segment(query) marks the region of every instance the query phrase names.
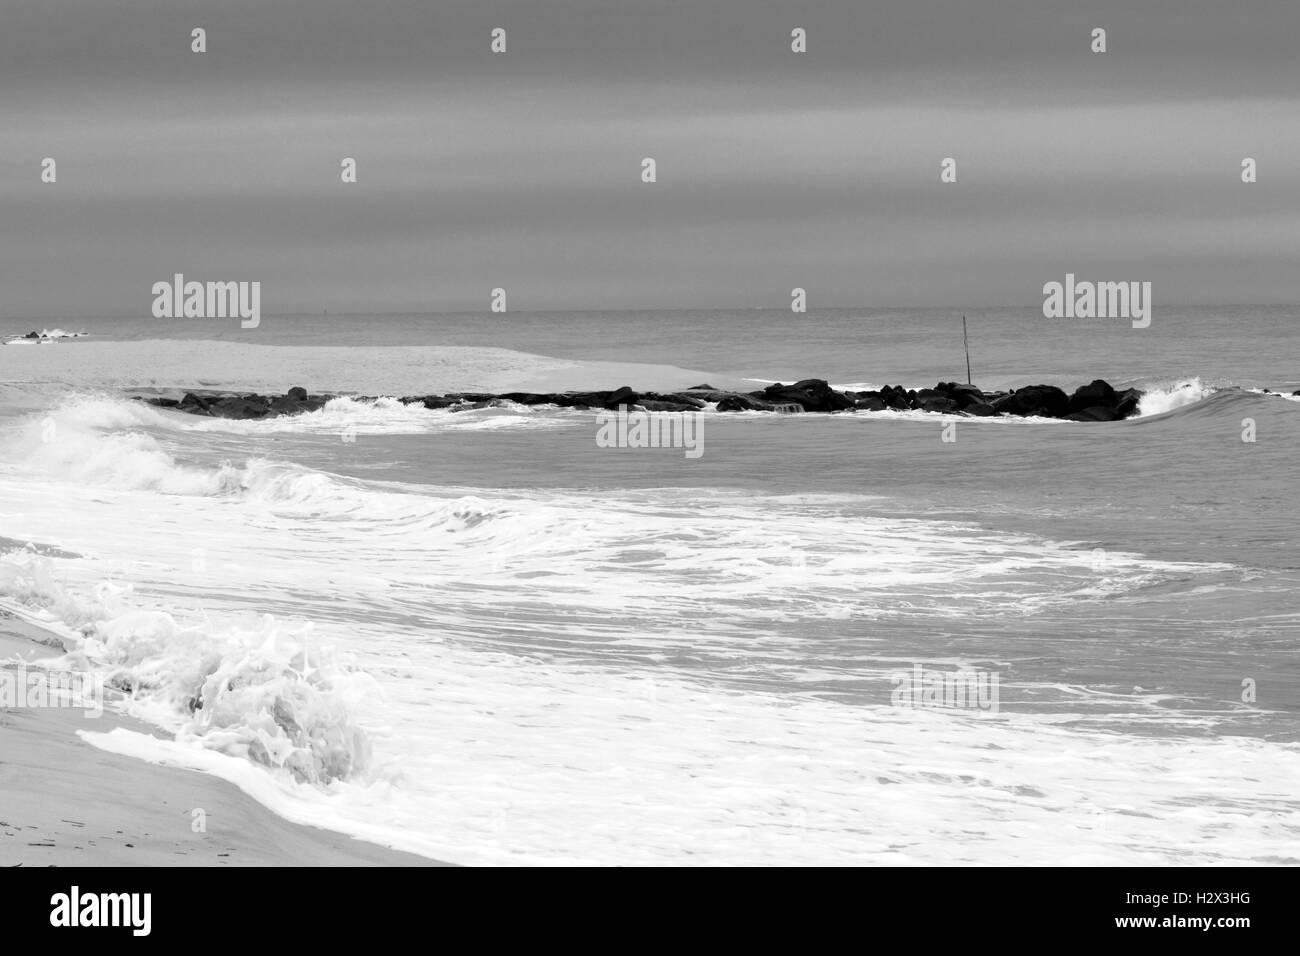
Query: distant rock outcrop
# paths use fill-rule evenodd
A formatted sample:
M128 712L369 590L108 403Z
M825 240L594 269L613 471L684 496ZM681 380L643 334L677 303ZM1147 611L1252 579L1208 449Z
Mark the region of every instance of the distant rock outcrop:
M513 403L528 406L546 405L583 409L637 408L653 412L686 412L707 410L710 405L718 412L752 411L825 413L908 410L979 417L1003 415L1048 417L1081 422L1105 422L1121 420L1135 414L1143 393L1133 388L1118 393L1109 383L1099 379L1077 389L1071 396L1056 386L1038 384L1004 392L986 392L973 385L942 381L932 388L914 389L887 385L878 390L843 392L832 388L825 379L807 379L790 384L774 383L760 390L744 393L702 385L672 393L637 392L627 386L611 390L552 393L513 392L402 396L402 404L421 404L428 410L464 411ZM236 419L270 418L319 410L335 396L310 394L302 387L292 387L282 396L212 392L185 392L182 398L136 396L154 405L198 415ZM356 401L375 401L375 397L362 397Z

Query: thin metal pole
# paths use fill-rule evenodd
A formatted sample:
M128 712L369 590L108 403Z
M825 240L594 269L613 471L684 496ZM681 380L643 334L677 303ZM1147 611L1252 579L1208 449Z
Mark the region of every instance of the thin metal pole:
M963 314L963 336L966 354L967 376L967 385L971 384L971 376L968 339L966 318Z

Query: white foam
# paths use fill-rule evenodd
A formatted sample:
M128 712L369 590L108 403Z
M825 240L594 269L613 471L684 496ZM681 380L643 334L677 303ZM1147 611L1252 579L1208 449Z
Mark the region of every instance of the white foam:
M70 332L57 328L52 330L44 329L39 333L39 338L32 338L25 335L10 338L4 344L8 345L27 344L49 344L65 338L77 338L89 335L87 331Z
M1214 394L1219 389L1203 384L1200 378L1192 378L1171 383L1161 383L1144 386L1144 393L1139 402L1137 417L1145 417L1161 414L1202 401Z
M958 620L998 625L1104 595L1115 598L1213 569L1109 552L1103 573L1073 545L946 521L877 517L863 497L692 490L483 492L352 480L284 462L253 459L212 467L185 463L173 445L189 423L146 406L89 397L51 413L61 451L41 442L41 416L18 429L0 469L0 496L7 536L54 543L83 557L55 561L21 553L0 559L0 594L70 626L83 667L105 667L134 692L131 711L170 731L171 742L125 732L86 736L98 746L220 773L285 815L456 862L585 863L1189 863L1257 861L1288 854L1287 808L1300 782L1298 746L1237 738L1165 741L1066 726L1076 715L967 717L824 699L803 688L815 681L881 680L899 664L892 649L871 646L876 624L938 634ZM814 632L837 648L840 663L807 663L804 646ZM858 644L838 645L842 621L854 621ZM1132 702L1155 725L1163 718L1151 701Z

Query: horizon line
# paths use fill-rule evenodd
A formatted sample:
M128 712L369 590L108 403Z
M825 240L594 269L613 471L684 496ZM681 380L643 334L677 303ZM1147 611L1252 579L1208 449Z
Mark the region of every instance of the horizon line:
M495 313L489 308L468 309L396 310L370 312L345 309L271 312L262 313L262 318L317 317L323 315L371 317L413 315L467 315L506 316L513 314L610 314L648 312L778 312L794 315L810 315L816 312L851 311L918 311L966 313L1003 309L1009 310L1030 309L1041 311L1042 303L1010 304L967 306L867 305L840 306L834 305L811 307L805 313L792 313L788 306L688 307L665 308L647 307L514 309ZM162 322L183 321L179 318L157 319L146 311L138 313L56 313L46 316L38 314L0 314L0 322L61 317L67 319L120 319L145 318ZM1275 308L1300 307L1298 302L1168 302L1163 308ZM204 318L193 321L210 321Z

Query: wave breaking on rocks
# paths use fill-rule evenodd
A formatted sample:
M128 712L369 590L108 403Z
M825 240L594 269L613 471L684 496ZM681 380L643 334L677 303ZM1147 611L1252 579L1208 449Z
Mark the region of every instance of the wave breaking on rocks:
M776 383L748 392L719 389L703 384L672 393L638 392L626 386L610 390L541 393L527 392L484 393L472 392L402 396L397 401L434 410L459 411L509 403L530 406L607 409L623 406L651 411L690 411L800 413L834 413L908 410L979 417L1000 416L1041 417L1083 422L1120 421L1137 413L1144 391L1132 388L1119 391L1099 378L1069 394L1056 386L1041 384L990 393L970 384L940 382L932 388L909 389L899 385L861 391L833 389L825 379L807 379L790 384ZM137 399L156 406L197 415L233 419L271 418L320 410L336 395L310 395L303 387L292 387L282 396L194 390L178 397L135 395ZM348 396L357 401L375 401L378 396Z

